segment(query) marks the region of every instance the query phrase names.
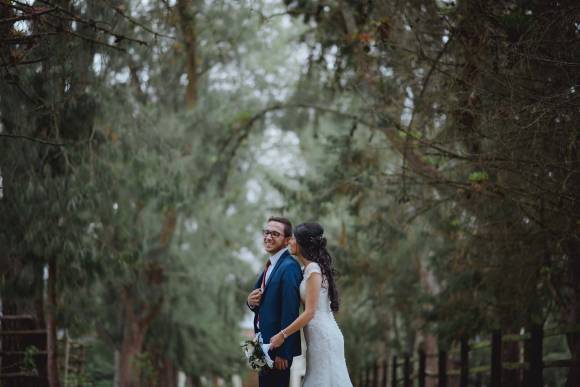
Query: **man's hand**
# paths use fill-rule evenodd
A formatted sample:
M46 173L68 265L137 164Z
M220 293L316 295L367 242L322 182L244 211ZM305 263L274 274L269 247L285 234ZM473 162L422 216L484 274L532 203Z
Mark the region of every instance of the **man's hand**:
M274 361L274 368L278 370L286 370L288 367L288 360L277 356Z
M270 343L270 349L274 349L279 347L283 344L285 340L283 335L282 333L278 333L271 338Z
M250 307L255 307L259 305L261 300L262 292L260 288L253 290L249 295L247 299L248 305L252 306Z

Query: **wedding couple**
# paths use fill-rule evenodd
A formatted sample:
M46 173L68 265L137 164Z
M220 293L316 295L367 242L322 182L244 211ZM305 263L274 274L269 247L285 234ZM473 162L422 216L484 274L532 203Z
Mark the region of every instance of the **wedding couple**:
M260 274L252 292L248 295L247 304L254 313L254 330L260 332L265 343L270 342L270 354L274 362L274 369L261 371L259 377L259 387L289 387L290 371L293 357L301 354L300 329L304 328L304 332L307 346L306 359L306 372L303 387L352 387L346 365L344 354L344 338L332 314L339 309L338 294L333 276L332 259L326 248L326 240L323 229L318 223L305 223L298 226L293 230L289 220L281 217L270 217L263 232L263 241L265 250L270 256L264 271ZM304 304L304 311L299 313L300 303ZM296 257L304 269L303 273L299 264L292 256Z

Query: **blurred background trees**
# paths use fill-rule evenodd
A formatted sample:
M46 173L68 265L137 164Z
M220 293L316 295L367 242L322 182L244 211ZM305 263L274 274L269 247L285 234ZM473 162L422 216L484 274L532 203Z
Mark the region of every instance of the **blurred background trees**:
M388 311L375 329L367 329L370 343L388 325L387 349L401 346L408 352L421 345L433 348L429 333L450 341L497 327L509 333L535 322L578 325L578 199L579 185L577 82L578 8L574 2L499 1L321 2L286 1L289 10L305 23L316 26L309 35L312 79L322 79L322 87L337 97L329 107L339 109L343 117L335 117L326 152L338 160L323 174L319 168L305 186L312 202L329 201L314 218L340 216L344 224L335 228L339 249L347 292L359 290L359 303L348 300L346 308L369 304L367 312L381 305ZM566 341L572 358L578 359L578 335L569 334ZM568 386L578 383L577 369L569 373ZM371 294L354 277L373 284ZM360 318L370 325L381 313L375 312L372 318ZM506 357L519 356L508 345ZM520 383L517 377L508 380L509 386ZM345 95L351 96L355 102L345 102ZM344 113L352 115L345 124Z
M26 3L2 2L2 85L0 89L2 158L2 298L4 314L33 313L39 326L48 329L47 357L51 386L64 378L58 372L57 335L90 339L87 379L96 384L131 386L176 384L177 370L181 369L197 384L199 378L228 377L241 369L239 322L242 318L246 289L253 276L251 266L238 258L242 250L247 258L256 251L256 234L264 220L258 215L263 209L261 192L255 192L249 201L246 183L258 175L251 167L254 155L238 158L251 131L263 125L263 106L270 100L271 82L283 68L261 66L266 44L258 34L273 27L262 28L257 12L236 2L209 3L190 2L143 4L128 2L46 2ZM291 49L278 41L279 63ZM251 142L258 146L260 137Z
M345 334L349 366L353 374L373 357L424 347L432 351L465 335L477 335L495 327L511 333L533 323L561 325L580 324L580 285L578 109L580 10L574 1L351 1L347 0L221 1L182 0L153 2L13 1L0 1L0 268L3 314L32 314L47 331L47 376L54 387L67 376L59 375L58 343L63 337L86 338L87 356L84 378L95 385L176 385L178 370L183 370L194 385L217 376L226 378L242 370L238 326L244 315L244 298L263 259L258 232L268 214L286 214L296 223L315 219L325 225L340 276L342 311L337 314ZM570 334L558 349L580 359L580 335ZM568 387L580 379L573 371L568 376ZM508 374L511 385L519 385L518 375ZM508 345L505 356L518 356Z

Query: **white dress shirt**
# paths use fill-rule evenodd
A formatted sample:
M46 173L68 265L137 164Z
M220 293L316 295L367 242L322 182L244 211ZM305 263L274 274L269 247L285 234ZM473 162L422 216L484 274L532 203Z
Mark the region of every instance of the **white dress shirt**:
M281 256L282 255L289 249L287 247L282 249L275 254L271 256L270 257L269 259L271 264L270 265L266 273L266 278L265 283L266 285L272 272L274 268Z

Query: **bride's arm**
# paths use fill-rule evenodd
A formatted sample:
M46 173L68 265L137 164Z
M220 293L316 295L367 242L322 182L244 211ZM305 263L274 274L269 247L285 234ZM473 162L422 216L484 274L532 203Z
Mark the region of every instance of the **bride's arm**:
M316 272L312 272L306 282L305 309L290 325L277 334L272 337L270 341L271 347L269 348L276 348L282 345L286 337L288 337L297 332L307 324L314 316L317 307L322 281L322 277L320 273Z

